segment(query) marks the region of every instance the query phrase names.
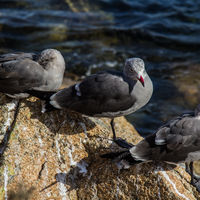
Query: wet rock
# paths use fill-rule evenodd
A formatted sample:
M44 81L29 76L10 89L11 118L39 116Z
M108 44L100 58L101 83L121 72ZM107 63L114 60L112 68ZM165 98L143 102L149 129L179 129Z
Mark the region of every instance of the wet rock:
M173 72L174 75L172 76L171 77L173 83L176 87L178 91L183 95L175 98L179 98L181 99L177 99L181 102L183 102L184 105L187 104L187 106L191 107L191 109L195 108L198 103L199 105L200 99L200 95L199 91L200 87L200 68L199 64L194 64L192 65L176 67Z
M111 161L100 158L99 155L116 148L111 139L112 135L110 125L110 120L105 118L91 118L67 111L59 111L43 114L40 111L41 105L40 101L35 98L31 98L21 101L18 106L17 102L2 95L0 97L0 127L2 138L0 147L3 148L0 164L0 199L35 199L39 200L50 199L124 199L166 199L170 200L189 199L191 200L200 198L200 196L196 189L190 185L190 176L185 172L183 167L174 167L162 163L158 165L150 163L134 166L129 169L119 171L117 165ZM117 135L122 137L133 143L139 142L141 138L133 127L128 123L124 117L116 118L116 125ZM8 139L7 146L5 139L7 133Z

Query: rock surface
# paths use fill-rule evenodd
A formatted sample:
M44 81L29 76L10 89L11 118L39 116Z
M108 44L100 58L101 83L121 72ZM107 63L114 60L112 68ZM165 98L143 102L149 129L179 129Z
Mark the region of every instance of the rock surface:
M200 196L196 189L190 185L190 176L185 172L183 167L178 166L173 169L170 165L162 163L158 165L150 163L134 166L129 169L119 171L115 163L101 158L98 156L117 147L111 141L112 134L109 123L110 119L101 118L101 119L82 116L78 114L67 111L59 111L43 114L40 113L41 105L40 101L33 97L26 100L22 100L17 107L17 101L0 95L0 151L2 155L0 162L0 199L32 199L36 200L55 199L70 200L83 199L91 199L110 200L120 199L125 200L132 199L145 200L143 199L189 200L200 199ZM141 138L132 126L126 121L124 117L116 118L116 125L117 135L122 137L133 143L137 143Z
M173 74L175 74L175 76L173 76L172 75L171 80L178 90L182 96L177 96L179 102L184 105L193 109L199 104L200 96L199 90L200 88L200 65L198 64L186 64L186 66L178 66L174 67ZM183 71L184 67L185 69L185 74Z

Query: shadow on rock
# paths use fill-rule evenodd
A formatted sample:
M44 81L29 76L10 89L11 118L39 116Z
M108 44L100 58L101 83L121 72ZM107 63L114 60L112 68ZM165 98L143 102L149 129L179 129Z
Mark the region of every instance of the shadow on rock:
M97 184L99 185L103 184L104 185L110 185L114 183L117 183L119 179L123 182L127 182L130 178L131 175L139 175L148 176L150 173L158 171L168 171L173 169L176 166L164 163L157 163L155 166L155 163L147 163L139 164L132 166L128 169L119 169L117 163L113 162L113 161L101 158L100 155L105 154L105 149L99 148L95 149L90 149L88 153L89 156L79 161L76 166L72 166L68 173L64 173L62 172L55 174L55 180L44 188L42 188L40 192L44 192L56 184L65 184L69 191L74 190L79 191L83 190L86 195L88 189L88 193L92 187ZM138 181L135 179L136 183ZM111 189L106 188L109 190Z
M10 103L14 100L13 99L7 96L2 93L0 93L0 106L2 106L8 103Z
M30 187L29 189L25 189L23 185L21 184L19 184L17 190L15 191L11 191L13 190L8 191L8 199L11 200L24 200L28 199L26 200L30 199L30 198L32 194L35 189L34 187Z
M51 132L60 134L61 133L67 134L71 135L80 133L84 131L83 128L82 124L84 124L84 125L87 130L91 130L92 129L96 126L94 122L92 122L89 118L78 113L73 112L68 110L57 110L46 113L41 113L41 102L42 101L38 100L34 102L28 100L24 100L23 102L25 106L29 107L31 114L31 118L33 119L37 119L48 128Z

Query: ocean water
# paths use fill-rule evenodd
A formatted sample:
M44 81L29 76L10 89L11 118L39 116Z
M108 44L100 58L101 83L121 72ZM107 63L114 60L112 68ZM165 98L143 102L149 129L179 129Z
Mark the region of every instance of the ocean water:
M137 129L144 136L153 132L165 121L170 119L180 114L180 113L194 109L199 101L200 75L200 1L194 0L137 0L53 0L0 0L0 53L4 53L16 51L38 52L46 48L55 48L61 51L65 58L67 65L67 71L74 73L80 76L85 76L100 70L114 68L120 70L122 69L125 59L131 57L139 57L144 59L147 70L152 79L154 86L154 93L152 99L145 107L133 114L126 117Z

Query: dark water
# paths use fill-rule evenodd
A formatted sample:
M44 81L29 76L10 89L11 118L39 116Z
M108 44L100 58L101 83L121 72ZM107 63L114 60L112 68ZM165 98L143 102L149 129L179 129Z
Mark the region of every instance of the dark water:
M152 132L165 121L183 112L194 108L199 99L200 61L200 1L196 0L137 0L70 0L0 0L0 53L15 51L39 51L45 48L56 48L60 50L65 57L68 71L81 75L87 75L103 69L112 68L121 69L126 58L131 57L140 57L144 59L146 64L146 69L152 78L154 85L154 94L149 104L139 111L127 117L143 135Z

